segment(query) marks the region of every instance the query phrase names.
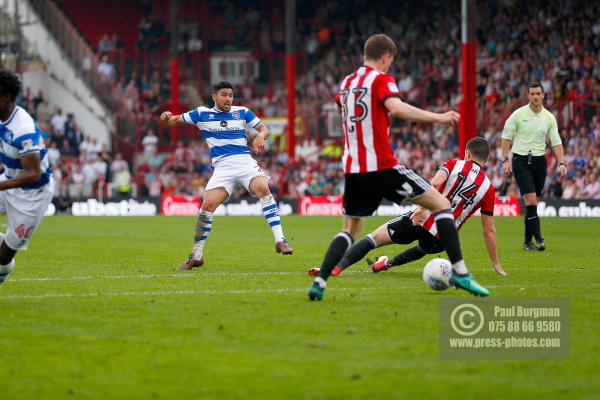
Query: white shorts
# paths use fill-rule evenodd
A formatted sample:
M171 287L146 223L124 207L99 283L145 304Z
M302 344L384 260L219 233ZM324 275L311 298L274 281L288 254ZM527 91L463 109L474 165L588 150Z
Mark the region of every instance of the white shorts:
M48 184L39 189L24 190L19 188L11 189L0 191L0 213L6 213L8 221L8 228L6 232L5 241L8 247L16 251L26 247L32 235L39 225L53 197L54 189L54 184L52 179Z
M231 196L236 183L240 183L245 189L251 193L249 187L250 183L253 178L261 176L268 179L268 177L253 158L247 154L229 156L222 159L218 160L214 167L213 175L209 180L205 189L206 191L220 187L223 187Z

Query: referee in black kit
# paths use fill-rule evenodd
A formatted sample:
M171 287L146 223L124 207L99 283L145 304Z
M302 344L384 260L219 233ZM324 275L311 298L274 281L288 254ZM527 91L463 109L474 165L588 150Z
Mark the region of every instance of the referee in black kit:
M565 176L567 172L566 165L564 161L564 151L554 115L543 107L544 94L542 86L536 82L531 82L528 87L528 104L515 110L506 121L502 136L502 161L505 172L509 175L514 172L515 178L526 207L524 249L541 251L545 250L544 240L541 234L540 222L537 213L537 202L543 191L547 170L546 155L546 141L550 141L551 149L559 162L560 176ZM512 166L508 157L510 151L512 151ZM536 243L532 243L532 236L536 238Z

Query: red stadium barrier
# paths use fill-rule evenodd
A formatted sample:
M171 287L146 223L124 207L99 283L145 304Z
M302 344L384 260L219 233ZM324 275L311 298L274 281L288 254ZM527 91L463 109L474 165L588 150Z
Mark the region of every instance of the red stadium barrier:
M494 216L521 216L521 207L519 201L516 197L496 197L494 207Z
M298 213L299 215L320 216L342 215L342 197L332 196L306 196L299 199Z
M311 216L334 216L343 214L342 210L343 202L342 197L334 196L304 196L299 199L298 210L298 215ZM518 199L514 197L497 197L495 200L495 216L521 216L521 207ZM390 208L392 203L385 201L376 214L389 216L392 215L398 215L408 211L413 207L407 207L395 206Z
M201 205L201 201L199 197L193 197L177 195L168 195L163 197L161 204L161 214L168 216L194 216L198 215Z

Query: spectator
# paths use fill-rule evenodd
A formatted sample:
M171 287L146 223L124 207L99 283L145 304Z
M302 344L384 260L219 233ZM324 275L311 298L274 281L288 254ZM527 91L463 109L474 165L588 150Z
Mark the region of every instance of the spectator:
M94 160L98 158L100 154L103 150L103 147L101 143L95 138L91 138L90 142L88 146L88 156L92 159Z
M118 170L114 176L114 184L116 185L118 193L122 197L130 197L132 190L131 179L131 175L128 169L124 168Z
M203 47L203 45L202 41L198 37L196 33L194 33L189 39L187 42L187 51L191 53L201 51Z
M129 170L128 162L124 160L121 153L117 153L115 156L114 160L112 161L110 169L114 177L116 173L125 169Z
M86 161L89 159L91 159L90 155L91 151L90 147L91 145L90 140L89 142L88 137L84 136L82 141L79 146L79 153L82 159L82 160Z
M143 156L146 161L152 158L157 154L158 138L154 133L152 129L148 129L146 135L142 141L143 149Z
M59 150L58 149L56 142L52 141L47 151L47 154L50 165L54 168L57 164L60 159L61 155Z
M85 175L83 173L80 162L76 161L71 164L71 173L69 174L70 180L70 184L68 193L70 197L79 198L84 196Z
M52 109L49 104L45 99L38 107L36 112L37 120L38 122L43 121L50 121L51 119L52 113Z
M94 165L94 163L91 159L87 159L81 169L81 173L83 176L83 186L82 195L85 197L91 197L94 193L98 179L98 172Z
M579 194L577 187L574 181L568 180L563 191L562 196L563 199L570 199L577 198Z
M51 123L53 131L53 136L57 137L61 137L64 135L64 131L65 125L67 119L65 115L63 115L62 110L61 108L57 108L55 113L54 114L51 118Z
M114 48L114 44L107 34L103 34L100 39L98 45L98 49L99 53L106 53L112 51Z
M113 64L109 62L107 55L103 55L100 63L99 63L97 71L100 77L101 81L111 83L114 81L116 73L115 68Z
M600 180L597 174L593 173L594 174L588 175L585 179L586 183L581 194L584 198L596 199L600 199Z
M116 33L115 32L112 36L111 40L112 42L113 50L122 50L123 48L123 44L118 34Z
M65 122L63 131L66 138L70 140L71 144L74 142L70 139L74 137L76 127L74 119L74 114L72 113L68 113L66 117L66 121Z

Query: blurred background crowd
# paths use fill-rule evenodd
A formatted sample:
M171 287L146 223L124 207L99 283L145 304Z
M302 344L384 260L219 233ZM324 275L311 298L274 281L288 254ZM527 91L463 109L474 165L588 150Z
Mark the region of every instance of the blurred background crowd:
M110 150L93 139L73 114L51 106L44 93L25 89L18 103L35 116L44 136L61 198L150 196L158 197L167 193L201 195L212 171L208 149L198 131L186 130L177 138L157 123L161 111L169 107L171 85L169 72L153 61L152 55L167 51L170 36L176 35L186 77L206 70L205 55L220 50L251 52L264 72L237 84L234 103L247 106L262 118L282 117L287 113L283 80L277 78L282 69L279 55L286 49L282 9L269 0L250 7L240 1L214 1L202 10L183 0L178 31L170 31L164 2L143 0L128 5L138 21L128 34L116 24L97 18L94 32L84 31L86 1L63 0L57 2L94 48L101 61L94 72L110 90L117 116ZM299 69L296 91L300 145L307 149L298 160L288 160L284 138L274 137L265 153L258 157L259 163L270 174L270 186L277 195L295 198L304 195L339 195L343 188L339 119L334 101L340 80L359 66L365 37L383 31L395 39L399 51L391 70L405 101L437 112L459 107L460 5L435 0L426 6L410 0L397 9L360 0L350 2L305 0L297 16ZM509 0L490 2L479 8L477 75L478 131L494 148L486 169L499 195L519 196L513 180L504 175L500 161L500 138L505 120L512 111L526 103L526 86L531 81L540 81L546 94L545 106L556 115L568 165L567 178L558 179L555 158L548 152L549 171L544 194L545 198L600 198L600 8L592 1L568 1L560 0L521 2ZM457 128L393 121L390 139L398 160L430 179L444 159L457 156ZM187 77L181 87L181 100L189 109L210 103L209 78L205 72L202 85Z

